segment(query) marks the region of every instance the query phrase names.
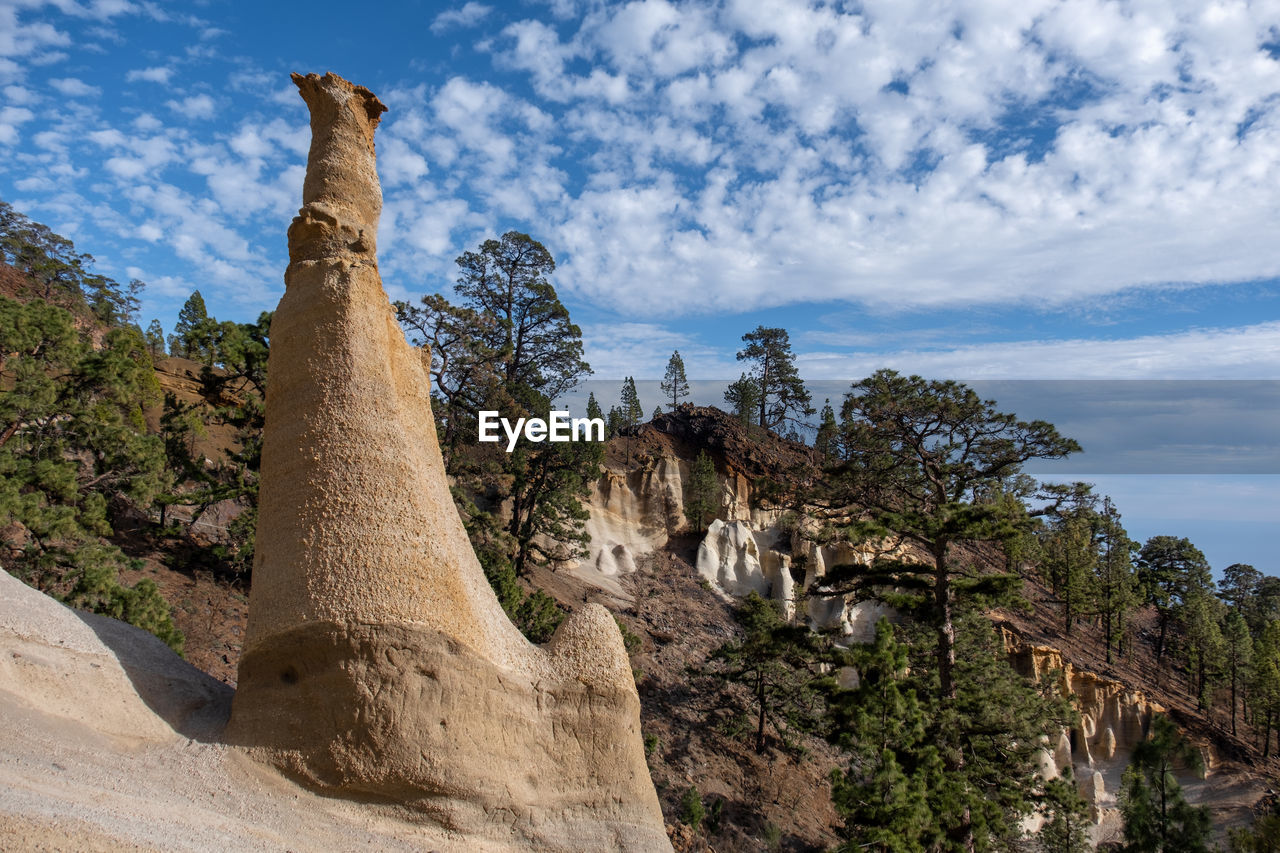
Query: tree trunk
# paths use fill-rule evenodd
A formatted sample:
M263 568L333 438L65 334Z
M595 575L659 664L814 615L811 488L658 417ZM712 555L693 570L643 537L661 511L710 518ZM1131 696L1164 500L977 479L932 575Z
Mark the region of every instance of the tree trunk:
M944 704L956 700L956 686L954 676L955 660L955 633L952 608L952 591L947 570L947 542L935 546L935 599L938 645L937 655L940 695ZM966 804L961 817L961 823L954 834L964 851L971 853L976 850L970 807ZM948 752L944 761L948 769L957 773L963 771L965 764L963 752Z
M758 724L756 740L756 750L758 754L764 752L765 734L766 712L763 675L757 675L757 699L759 707L758 718Z
M1106 654L1106 662L1109 666L1113 663L1112 646L1113 637L1112 634L1112 614L1108 603L1104 618L1104 626Z
M938 646L936 654L939 673L940 697L945 701L955 700L956 690L954 679L955 655L955 633L952 610L952 592L946 564L947 547L945 543L935 548L935 586L934 590Z
M1237 707L1237 681L1236 668L1233 662L1231 678L1231 731L1234 737L1237 733L1236 725Z

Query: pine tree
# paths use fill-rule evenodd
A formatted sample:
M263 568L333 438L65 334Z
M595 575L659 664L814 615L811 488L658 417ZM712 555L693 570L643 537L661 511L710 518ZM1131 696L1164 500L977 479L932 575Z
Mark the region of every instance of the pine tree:
M637 426L643 418L643 410L633 378L629 376L624 381L621 392L620 410L627 426L632 427Z
M942 760L935 745L928 740L928 722L912 685L908 681L908 648L895 640L893 627L882 617L876 625L874 644L854 651L850 662L860 675L857 689L837 693L833 699L832 718L835 724L835 740L851 756L847 769L832 771L832 800L844 820L842 853L861 850L898 851L924 851L939 831L928 803L928 792L943 776Z
M1036 837L1043 853L1090 853L1094 849L1089 840L1089 830L1091 826L1087 805L1077 791L1071 766L1062 767L1061 776L1046 782L1040 808L1045 820Z
M754 745L758 754L765 751L767 731L771 726L783 747L792 747L792 733L813 729L821 719L822 703L818 687L820 669L818 637L805 627L787 624L777 602L763 598L753 591L736 609L735 618L745 635L741 641L727 643L714 650L709 659L709 675L745 686L752 698L750 712L755 717Z
M510 230L498 240L485 240L477 252L466 252L456 260L461 272L454 290L468 308L493 321L481 325L488 349L498 353L497 369L509 394L522 402L530 391L549 402L558 398L592 371L582 356L581 329L572 323L568 311L547 278L555 269L555 261L543 244L522 233Z
M1277 716L1280 712L1280 621L1271 621L1254 641L1252 677L1249 685L1250 703L1255 728L1258 732L1264 758L1269 757L1271 746L1271 734L1275 727Z
M1074 790L1048 787L1039 776L1037 756L1043 734L1073 724L1070 706L1047 685L1032 684L1012 669L1000 638L982 613L962 614L957 656L958 691L953 701L944 701L936 694L936 633L925 625L903 625L906 642L899 644L887 623L878 626L874 647L851 650L850 657L861 679L856 690L834 692L830 715L836 741L853 754L848 770L833 776L833 798L846 820L847 850L871 841L871 849L937 851L1007 849L1022 835L1022 821L1037 809L1048 814L1078 815L1083 806Z
M1211 705L1212 689L1222 668L1226 650L1219 624L1223 616L1221 602L1204 590L1193 590L1179 613L1183 629L1189 692L1196 697L1199 709L1203 709Z
M813 413L810 396L796 369L787 331L781 328L770 328L760 325L753 331L743 335L742 339L747 345L737 353L737 360L755 362L750 374L758 393L758 423L766 429L779 430L790 420Z
M738 380L730 384L724 394L724 399L738 419L747 427L751 426L756 416L756 411L760 397L760 393L756 381L744 373Z
M477 463L484 451L452 452L465 440L473 444L475 432L468 429L481 409L498 410L508 417L547 417L552 404L592 372L583 357L582 336L548 279L556 264L546 247L526 234L510 231L458 257L459 276L454 289L462 305L452 305L440 295L424 297L422 309L398 303L397 314L415 340L432 346L432 372L436 393L444 396L449 405L439 407L437 427L449 452L451 472L463 483L478 487L492 468L499 469L510 511L508 524L513 567L523 576L532 562L570 558L582 552L589 537L585 527L587 515L582 502L603 458L603 447L594 442L519 443L514 453L493 452L486 465Z
M661 406L656 406L651 416L651 421L656 421L662 414L662 410Z
M152 319L145 333L145 339L147 348L152 358L153 362L159 360L165 356L165 337L162 325L158 319Z
M173 339L177 345L177 350L173 354L199 361L205 360L209 355L208 329L207 322L210 319L201 293L197 289L189 297L180 310L174 329Z
M1014 512L1006 502L987 499L1030 458L1060 458L1079 449L1077 443L1059 435L1052 425L1042 421L1024 422L994 409L994 401L982 401L971 389L959 383L930 381L885 369L854 385L842 408L841 441L848 457L829 467L823 500L833 511L843 506L853 517L847 528L854 541L885 540L909 543L931 556L928 564L892 559L880 560L867 570L832 571L822 581L823 594L832 595L858 590L878 596L900 589L938 631L940 695L954 698L956 685L953 675L955 632L952 615L958 595L993 595L1012 588L1019 579L1008 575L979 575L956 556L954 547L961 542L1002 541L1030 522L1025 512Z
M626 417L622 409L616 406L612 406L606 416L606 435L610 438L620 434L626 426Z
M1236 722L1238 706L1238 700L1242 687L1249 682L1253 660L1253 643L1245 618L1237 611L1232 611L1227 614L1222 631L1223 641L1223 660L1230 692L1231 716L1231 730L1233 735L1237 734Z
M689 396L690 387L686 377L684 364L679 352L675 350L669 360L661 387L662 392L671 399L670 407L674 411L678 406L681 398Z
M589 392L588 399L586 405L586 416L591 419L603 419L604 417L601 407L595 397L593 392Z
M1098 532L1100 551L1096 564L1092 598L1095 610L1102 619L1107 663L1113 663L1113 649L1124 636L1124 627L1127 616L1137 604L1136 578L1132 567L1132 555L1137 547L1120 523L1120 515L1108 497L1104 497L1102 511L1098 518Z
M1188 598L1197 591L1213 591L1213 582L1209 565L1202 552L1187 539L1162 535L1152 537L1142 546L1138 561L1138 579L1143 585L1147 603L1153 604L1157 609L1159 629L1156 647L1156 658L1161 659L1166 649L1169 626Z
M160 394L141 332L134 326L111 328L96 351L80 338L69 311L38 299L24 304L0 296L0 418L0 531L17 535L3 544L18 555L7 564L18 577L73 605L134 622L179 649L182 642L153 583L124 588L118 581L118 572L135 566L119 549L105 541L121 511L143 512L163 485L164 456L160 437L148 434L143 412Z
M1068 486L1047 486L1046 491L1060 499L1050 516L1051 524L1042 543L1043 565L1047 571L1052 589L1062 606L1065 633L1069 636L1076 619L1083 613L1091 580L1096 569L1098 557L1095 531L1097 524L1096 499L1087 483L1074 483Z
M909 544L930 556L927 564L885 556L869 566L834 567L811 592L826 596L859 592L911 609L934 633L934 695L941 720L981 719L983 698L969 714L962 712L960 666L956 607L1008 597L1021 580L1016 575L979 572L956 546L964 542L1005 541L1026 529L1028 516L1000 498L1002 485L1018 474L1021 464L1032 458L1060 458L1080 448L1044 421L1026 422L995 410L993 401L983 401L970 389L956 382L933 382L884 370L854 385L842 408L841 443L847 457L829 468L822 498L828 514L844 513L852 541ZM972 850L978 836L1004 832L1003 826L985 827L982 821L999 819L963 780L972 779L970 766L1000 774L999 768L984 767L961 742L940 750L949 781L938 793L955 809L940 817L960 849ZM968 728L962 725L937 733L945 745L950 737L963 739Z
M713 517L719 508L719 485L713 460L706 454L705 450L700 450L699 455L692 464L689 479L685 486L683 506L686 517L696 532L701 532L707 529L708 517Z
M826 398L821 412L820 423L815 436L814 447L819 458L825 458L835 453L838 433L838 426L830 400Z
M1265 622L1265 617L1261 611L1260 588L1264 579L1263 574L1251 565L1237 563L1224 568L1218 595L1233 611L1241 614L1250 626L1251 630L1259 630Z
M1120 798L1124 826L1125 850L1131 853L1208 853L1211 828L1208 809L1193 807L1186 800L1174 775L1175 765L1197 771L1202 765L1199 753L1182 735L1168 717L1161 714L1154 717L1147 738L1135 747L1129 768L1125 771Z

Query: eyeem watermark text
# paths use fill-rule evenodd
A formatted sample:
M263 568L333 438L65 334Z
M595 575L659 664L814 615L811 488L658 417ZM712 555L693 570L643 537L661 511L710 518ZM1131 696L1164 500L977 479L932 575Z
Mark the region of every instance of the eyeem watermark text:
M500 441L499 425L507 437L507 453L514 451L517 440L522 435L533 443L549 442L604 441L605 423L601 418L569 418L569 411L551 411L549 420L536 417L518 418L513 426L508 419L500 417L498 411L482 410L479 414L478 441L495 443Z

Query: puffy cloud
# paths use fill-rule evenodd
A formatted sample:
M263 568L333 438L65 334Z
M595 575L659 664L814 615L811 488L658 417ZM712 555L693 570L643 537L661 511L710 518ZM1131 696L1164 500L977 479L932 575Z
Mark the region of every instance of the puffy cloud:
M432 33L439 34L455 28L469 28L475 26L492 12L492 7L476 2L468 2L460 8L447 10L438 14L433 20L429 28Z
M627 322L590 324L583 327L584 354L593 371L594 381L620 379L628 375L638 379L662 378L672 352L678 349L685 364L687 375L693 378L729 376L734 368L724 360L724 354L691 337L658 324ZM610 400L597 392L602 404L607 408Z
M166 105L172 110L191 120L211 119L215 114L216 106L212 97L206 94L198 94L178 100L172 100L166 101Z
M556 285L580 305L652 319L694 313L737 313L807 302L842 302L882 312L989 305L1079 306L1123 292L1280 277L1280 248L1271 233L1280 208L1280 64L1268 48L1275 15L1245 3L1137 0L867 0L857 5L782 0L635 0L629 3L528 5L511 17L473 2L436 16L434 32L481 26L495 74L461 64L412 88L378 90L392 108L378 134L384 189L383 264L405 287L449 282L452 257L482 238L515 226L543 240L561 262ZM216 76L174 95L160 113L108 121L93 102L61 103L32 124L41 87L26 81L37 57L71 48L72 16L154 14L155 7L118 1L71 8L0 5L0 61L23 79L7 87L0 140L30 159L0 166L6 177L39 173L61 188L89 178L111 194L170 181L252 247L293 208L308 137L302 103L287 81L247 61L206 56L237 97L236 125L191 124L221 117ZM171 64L159 55L124 75L129 82L172 82ZM130 196L148 221L170 233L162 212ZM222 251L187 234L184 251L211 257ZM79 70L56 85L104 79Z
M71 98L97 96L101 93L101 89L87 84L76 78L58 78L49 81L49 85L65 97Z
M34 113L25 107L7 106L0 109L0 145L12 145L16 143L19 137L19 129L21 125L31 121L34 117Z
M142 69L129 70L126 75L126 82L133 82L144 81L164 85L168 84L173 74L173 69L169 67L156 66Z

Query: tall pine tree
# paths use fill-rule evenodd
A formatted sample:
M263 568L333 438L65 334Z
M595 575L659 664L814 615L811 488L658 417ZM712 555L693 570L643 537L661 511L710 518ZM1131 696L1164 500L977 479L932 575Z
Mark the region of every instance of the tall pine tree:
M690 388L685 372L685 368L682 357L676 349L669 360L661 385L661 390L671 401L670 406L673 411L677 408L682 398L689 396Z
M1064 632L1069 636L1076 619L1084 614L1090 583L1095 571L1098 557L1095 535L1097 518L1095 498L1088 483L1074 483L1068 486L1047 486L1047 490L1059 499L1050 515L1050 524L1042 543L1042 563L1047 572L1051 588L1062 607Z
M767 429L780 430L788 422L813 413L810 396L796 369L794 355L791 350L786 329L760 326L741 337L747 345L737 353L737 360L753 362L750 376L759 395L756 404L758 408L758 424Z
M1167 646L1168 628L1190 596L1201 591L1213 591L1213 582L1209 565L1203 553L1187 539L1164 535L1152 536L1142 547L1138 561L1138 578L1143 586L1147 602L1156 607L1159 631L1155 648L1157 660L1162 658Z
M1202 765L1199 753L1182 735L1170 719L1162 714L1154 717L1147 738L1135 747L1130 765L1123 777L1120 799L1127 853L1208 853L1211 829L1208 809L1193 807L1186 800L1174 774L1175 768L1180 767L1195 771Z
M744 633L743 640L726 643L713 651L709 659L708 673L717 678L745 686L751 701L745 706L737 705L742 712L754 717L753 739L756 752L764 753L768 731L772 729L783 747L792 747L796 732L814 729L821 719L823 707L818 686L822 676L818 637L805 626L790 625L785 619L777 602L763 598L753 591L736 609L735 618Z
M685 486L683 500L684 513L695 531L700 533L706 530L709 522L719 508L719 485L713 460L707 454L705 450L701 450L692 465L689 478Z
M625 378L621 391L620 408L627 427L635 427L643 420L643 409L633 377L629 376Z
M1123 642L1126 619L1138 602L1137 585L1132 563L1132 556L1137 547L1120 523L1120 515L1109 497L1104 497L1102 511L1098 518L1098 532L1100 551L1096 562L1092 596L1095 612L1101 617L1107 664L1113 663L1113 650Z
M852 540L911 546L929 556L927 563L887 556L870 565L834 566L813 592L827 596L859 592L907 606L934 632L934 695L940 720L963 721L957 645L957 607L1009 594L1020 579L1013 575L981 572L958 548L961 543L1008 540L1030 523L1025 510L992 498L1029 458L1060 458L1080 448L1044 421L1025 422L997 410L965 386L954 382L933 382L884 370L854 385L842 406L841 441L846 457L827 470L826 513L844 513ZM949 785L940 790L956 809L944 818L949 838L963 850L973 850L980 835L1004 831L998 827L984 827L986 805L968 769L978 762L962 743L967 726L939 732ZM1000 772L984 766L981 772Z

